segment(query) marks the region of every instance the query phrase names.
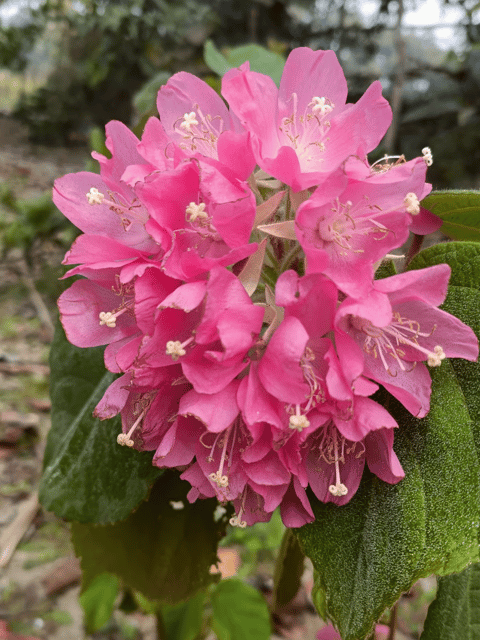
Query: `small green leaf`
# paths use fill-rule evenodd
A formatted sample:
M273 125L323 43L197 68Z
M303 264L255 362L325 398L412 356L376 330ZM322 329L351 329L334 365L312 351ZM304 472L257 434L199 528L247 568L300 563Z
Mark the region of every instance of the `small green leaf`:
M151 484L161 471L151 464L152 454L139 452L119 446L115 438L121 431L120 417L104 421L93 418L92 413L115 376L105 371L102 349L82 349L75 347L68 342L61 327L57 326L50 357L51 379L52 424L48 437L44 460L44 471L40 486L40 500L46 509L55 512L57 516L76 521L106 523L124 519L145 497Z
M460 640L480 640L480 564L474 564L460 573L441 578L438 583L438 589L436 598L429 608L422 635L420 640Z
M273 602L272 607L273 611L287 604L292 600L299 590L304 569L304 561L305 557L296 537L292 530L287 529L284 534L276 562L274 574L274 579Z
M103 573L96 576L89 586L81 595L79 599L81 605L84 611L84 622L87 633L94 633L106 625L113 613L117 596L118 596L120 584L117 576L110 573Z
M211 40L206 40L204 47L204 58L205 62L209 68L220 76L222 76L228 71L232 68L225 57L217 48Z
M189 598L216 579L209 572L211 566L216 563L217 543L225 531L226 517L216 523L213 514L217 505L216 499L199 500L191 505L185 497L191 485L180 480L175 472L164 473L153 487L148 501L144 502L124 521L111 525L101 526L72 523L72 536L76 552L80 556L85 585L89 585L95 575L103 571L115 573L131 588L139 591L147 598L169 604L174 604ZM172 507L171 502L182 502L184 506L180 509Z
M204 52L204 58L207 66L219 75L222 76L230 69L238 67L246 61L250 61L250 70L262 73L271 77L277 85L279 85L285 64L285 60L280 54L271 51L255 44L244 45L232 48L224 55L217 49L210 39L205 43Z
M422 201L422 206L431 211L436 215L440 217L444 222L440 230L451 239L480 242L480 191L453 190L451 191L438 191L431 194Z
M162 607L163 620L166 633L166 640L195 640L202 630L205 594L202 590L197 595L185 602L175 605Z
M219 582L212 594L213 630L220 640L269 640L271 632L269 612L265 601L258 591L236 579L230 579Z

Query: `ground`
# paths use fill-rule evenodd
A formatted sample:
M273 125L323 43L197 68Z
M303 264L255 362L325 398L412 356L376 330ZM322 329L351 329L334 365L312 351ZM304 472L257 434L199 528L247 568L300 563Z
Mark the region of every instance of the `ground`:
M83 630L82 610L78 603L80 584L79 565L73 554L68 525L38 507L36 490L40 476L42 455L49 426L48 355L52 324L56 311L54 303L55 281L63 250L53 243L43 242L34 247L31 264L26 268L19 250L10 250L0 264L0 640L6 640L4 621L13 633L54 640L81 640L86 637ZM18 198L35 198L52 188L54 179L69 172L83 170L89 157L86 145L70 149L30 145L24 130L13 119L0 115L0 183L8 184ZM307 568L301 593L278 617L277 633L292 640L313 640L316 631L322 624L313 612L308 593L312 582L311 571ZM434 596L435 579L427 579L417 584L410 595L402 599L396 640L413 640L419 636L428 604ZM267 596L272 565L258 566L255 562L257 551L248 551L248 543L242 542L222 551L222 574L227 575L257 573L251 578ZM155 640L154 620L146 615L125 616L117 612L114 624L94 638Z

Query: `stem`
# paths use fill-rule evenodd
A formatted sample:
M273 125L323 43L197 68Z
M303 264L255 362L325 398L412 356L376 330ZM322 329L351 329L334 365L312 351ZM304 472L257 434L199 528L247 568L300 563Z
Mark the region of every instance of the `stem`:
M162 613L160 608L158 608L155 614L156 618L156 622L157 640L166 640L167 638L166 630Z
M282 273L288 268L295 257L302 251L302 247L299 243L295 243L294 247L286 254L281 263L279 271Z
M396 603L393 607L391 611L391 615L389 625L389 632L388 639L386 640L394 640L396 628L397 616L398 603Z
M405 259L405 263L404 267L406 268L415 255L419 252L423 243L424 237L425 236L414 234L412 240L412 241Z

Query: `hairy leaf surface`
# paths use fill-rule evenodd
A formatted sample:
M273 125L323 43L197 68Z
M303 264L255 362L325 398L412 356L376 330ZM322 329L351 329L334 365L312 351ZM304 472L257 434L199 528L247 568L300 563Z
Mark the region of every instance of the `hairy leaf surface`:
M337 625L344 640L364 639L386 607L391 605L420 577L435 573L442 576L463 570L469 563L478 561L480 417L480 372L478 363L454 360L443 362L440 368L432 370L432 400L430 413L421 420L414 418L394 399L382 392L379 398L396 419L400 426L395 435L395 449L407 476L397 485L388 485L366 471L359 490L350 503L341 508L316 502L314 508L317 521L298 530L298 536L306 554L311 557L315 568L315 601L321 615L330 618ZM422 268L445 262L453 268L448 297L442 308L459 317L479 332L480 287L480 246L474 243L448 243L425 250L412 261L410 268Z
M189 598L216 579L210 572L210 567L217 562L216 553L217 545L225 530L226 517L216 522L213 514L218 503L215 499L199 500L191 505L185 498L191 485L180 480L176 472L167 472L155 483L148 500L144 502L123 522L102 526L91 524L72 523L72 536L76 553L81 559L84 587L89 585L97 574L106 571L116 574L130 587L139 591L147 598L169 604L175 604Z
M44 460L44 471L40 486L40 499L44 507L60 517L81 522L109 523L124 519L146 497L149 487L160 473L159 469L152 466L152 454L139 452L117 445L116 438L121 431L120 417L103 421L93 418L93 410L114 378L113 374L105 371L102 348L81 349L70 344L66 339L62 328L57 326L50 357L51 379L52 424L48 437Z

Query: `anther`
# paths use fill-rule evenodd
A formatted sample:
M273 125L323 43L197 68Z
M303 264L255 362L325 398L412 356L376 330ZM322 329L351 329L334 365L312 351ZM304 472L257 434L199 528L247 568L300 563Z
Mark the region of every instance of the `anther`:
M289 421L289 425L290 429L294 429L300 432L305 428L307 428L311 425L309 421L305 415L299 415L295 414L290 416Z
M330 113L333 109L334 105L326 104L326 97L313 97L311 104L313 104L312 111L315 112L319 111L323 115Z
M329 488L329 492L333 495L339 497L343 496L348 494L348 490L346 486L342 483L338 483L335 485L330 485Z
M130 429L127 434L122 433L117 436L117 443L122 446L126 446L130 448L134 446L134 442L131 438L131 436L143 418L147 411L148 406L142 412L136 420Z
M91 205L98 204L102 204L105 197L103 193L99 192L97 188L93 187L92 187L88 193L86 195L89 204Z
M406 211L412 215L416 215L420 213L420 203L418 198L415 193L410 192L406 195L404 199L404 203L406 206Z
M196 118L196 113L192 111L192 112L188 113L184 113L183 120L180 124L180 128L181 128L189 132L190 132L192 126L195 126L199 124Z
M186 352L182 345L180 341L168 341L166 345L166 355L170 355L173 360L177 360L181 356L185 355Z
M429 353L427 361L428 365L433 367L441 365L441 361L445 359L446 355L443 349L440 345L434 346L434 351Z
M105 325L110 328L115 328L116 326L116 316L114 313L110 312L100 312L99 315L100 323L98 324L102 325L100 326Z
M237 526L241 528L245 528L247 526L247 522L243 520L241 520L242 510L240 510L239 514L234 516L230 518L229 522L231 526Z
M431 150L429 147L424 147L422 150L423 158L427 166L431 166L433 163L433 158Z
M186 209L186 213L189 221L194 223L198 218L202 220L208 219L208 214L205 210L205 203L201 203L197 204L191 201Z
M216 471L218 472L208 474L209 479L220 487L227 488L229 483L228 478L228 477L224 475L222 475L220 471Z
M186 353L185 347L192 342L194 338L192 337L182 343L179 341L168 341L166 344L166 355L170 355L175 362L178 358L185 355Z

